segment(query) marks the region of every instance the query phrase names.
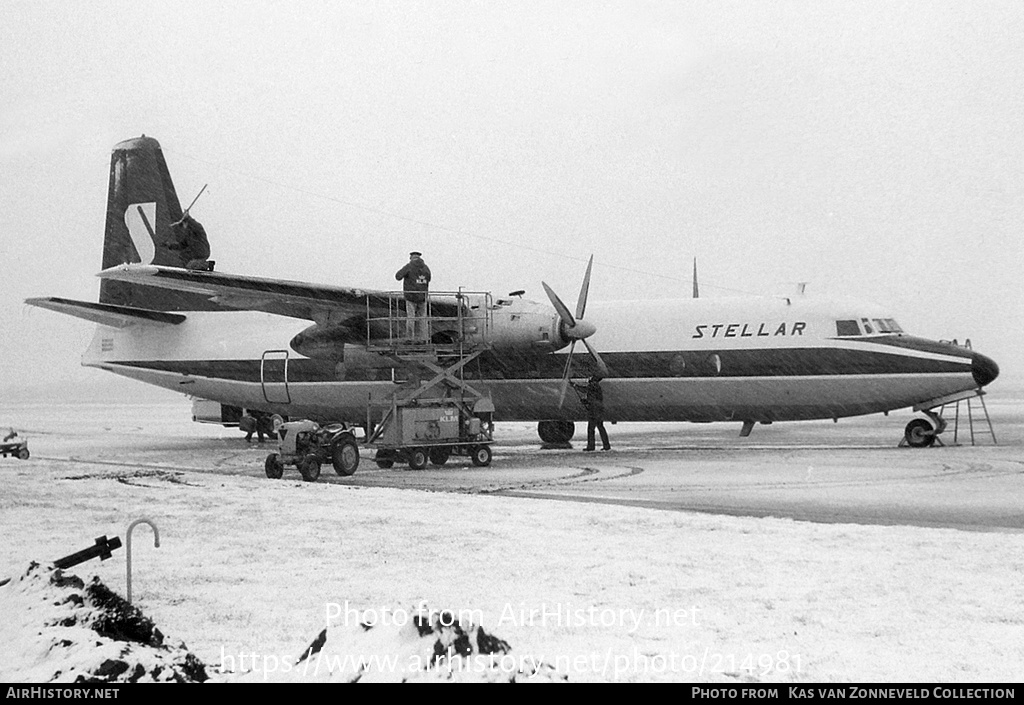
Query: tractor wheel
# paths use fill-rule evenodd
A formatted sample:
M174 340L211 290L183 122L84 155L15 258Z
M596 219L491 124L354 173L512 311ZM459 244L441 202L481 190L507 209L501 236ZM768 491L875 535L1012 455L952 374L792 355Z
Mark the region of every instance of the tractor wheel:
M279 453L272 453L267 456L265 463L265 468L266 476L271 479L280 479L283 474L284 466L280 459Z
M304 481L309 482L314 482L319 478L321 470L321 466L319 458L316 455L310 454L305 456L299 464L299 471Z
M21 448L18 453L18 458L22 460L27 460L30 456L30 451L26 448Z
M338 475L343 476L350 476L355 473L360 460L358 446L355 440L348 436L345 436L334 442L331 447L333 467Z
M394 466L395 460L393 451L380 449L376 452L375 461L378 467L382 469L389 469Z
M409 452L409 468L415 470L422 470L427 466L428 460L428 455L426 450L422 448L415 448Z
M471 458L472 462L475 466L482 467L488 466L491 462L492 458L492 452L489 446L484 445L473 448L471 452Z
M448 460L452 450L448 447L439 446L430 449L428 454L430 462L434 465L439 466L443 466Z

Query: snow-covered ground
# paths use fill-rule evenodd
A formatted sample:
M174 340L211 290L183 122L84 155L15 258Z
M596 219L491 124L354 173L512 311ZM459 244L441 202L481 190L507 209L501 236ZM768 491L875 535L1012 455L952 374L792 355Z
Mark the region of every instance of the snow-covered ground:
M30 434L32 460L0 459L0 578L22 576L31 561L45 562L88 546L101 534L121 536L133 520L147 516L159 526L160 547L155 549L150 528L141 524L133 534L133 600L171 641L184 641L216 680L328 680L327 664L310 661L304 672L293 665L326 626L334 635L359 633L359 621L390 628L421 605L434 612L448 609L511 645L501 668L544 663L571 681L947 681L1018 681L1024 661L1024 537L1020 533L812 523L657 511L639 508L506 497L301 483L294 472L278 482L264 478L258 452L229 431L183 423L180 407L120 405L4 407ZM0 589L0 682L31 679L21 655L31 637L19 606ZM252 463L252 472L216 474L213 461L183 452L179 440L216 435ZM124 594L125 550L106 562L93 561L69 570L88 582L93 575ZM383 647L353 638L335 640L335 654L367 658ZM103 445L110 455L102 465L88 451ZM86 461L72 461L75 442Z

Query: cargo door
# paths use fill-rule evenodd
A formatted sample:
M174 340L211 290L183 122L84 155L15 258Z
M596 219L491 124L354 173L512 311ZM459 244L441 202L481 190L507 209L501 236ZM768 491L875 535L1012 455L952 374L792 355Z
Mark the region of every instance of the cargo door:
M286 404L291 402L288 384L288 370L289 352L285 350L268 350L263 353L261 364L261 378L264 397L268 403L282 403Z

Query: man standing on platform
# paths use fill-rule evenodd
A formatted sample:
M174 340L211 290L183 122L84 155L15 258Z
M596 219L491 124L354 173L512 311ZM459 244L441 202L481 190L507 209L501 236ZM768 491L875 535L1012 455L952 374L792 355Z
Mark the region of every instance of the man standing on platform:
M418 340L429 340L427 321L427 298L431 273L429 268L422 259L420 252L414 251L410 253L410 261L396 273L395 279L403 281L404 298L406 303L406 334L408 338Z

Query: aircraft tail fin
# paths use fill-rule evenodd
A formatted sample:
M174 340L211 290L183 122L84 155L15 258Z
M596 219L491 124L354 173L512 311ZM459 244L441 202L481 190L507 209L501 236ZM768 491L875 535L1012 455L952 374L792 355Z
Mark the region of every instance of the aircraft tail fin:
M112 151L102 263L103 269L126 263L138 262L176 267L186 267L182 250L168 247L175 239L170 225L181 219L183 212L158 141L144 135L116 144ZM129 282L102 280L99 299L101 303L163 311L215 310L220 308L206 297L192 293L171 291Z

